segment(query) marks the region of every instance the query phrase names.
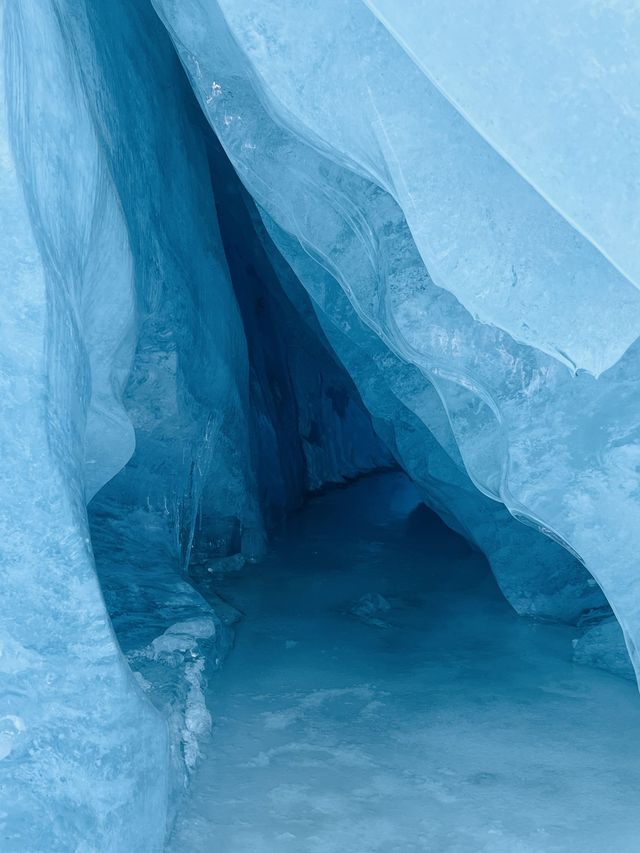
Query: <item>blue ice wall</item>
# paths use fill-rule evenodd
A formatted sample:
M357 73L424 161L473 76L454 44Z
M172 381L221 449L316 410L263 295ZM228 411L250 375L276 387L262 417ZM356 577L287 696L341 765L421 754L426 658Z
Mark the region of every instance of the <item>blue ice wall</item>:
M377 467L393 464L392 458L373 430L368 411L362 404L356 387L319 328L310 328L304 319L311 305L301 286L293 301L284 289L274 266L282 260L262 238L262 227L251 198L244 189L217 139L212 134L209 141L212 180L225 252L240 310L248 349L250 376L250 422L253 456L261 507L268 527L274 525L299 504L303 494Z
M565 549L530 526L516 522L501 503L490 499L475 487L467 475L439 396L422 372L396 355L359 317L340 285L264 213L267 230L262 236L267 246L273 241L271 251L278 268L283 289L304 304L300 281L304 282L315 299L313 317L349 372L374 419L375 427L398 462L420 488L425 501L450 526L484 553L503 592L518 613L574 623L583 613L596 611L609 612L602 592L578 560ZM289 268L283 257L287 257L300 278Z
M132 849L161 843L167 790L167 732L159 715L144 699L118 649L95 575L84 500L125 463L133 446L133 432L119 399L133 355L133 269L126 225L58 18L49 3L4 4L0 18L2 45L2 122L0 262L3 270L1 356L4 393L1 439L3 454L1 534L2 592L0 599L0 824L3 850L68 850L86 842L86 849L123 850L123 826Z
M440 32L440 49L422 23L438 16L438 4L333 2L318 5L250 0L22 0L1 8L0 214L2 419L0 657L0 838L6 851L157 850L211 725L203 688L228 648L230 614L205 601L190 582L208 568L260 558L271 527L302 501L304 493L395 461L412 476L431 507L486 554L504 593L519 613L592 625L575 649L577 658L628 674L628 663L606 600L614 607L634 660L638 623L637 368L640 303L633 272L634 197L614 163L629 163L634 147L619 149L634 123L624 93L634 65L626 58L612 90L607 55L591 49L591 30L578 3L566 7L582 24L572 52L563 39L543 47L558 98L541 100L528 76L539 42L507 13L486 44L516 31L524 51L474 53L481 76L476 89L449 57L471 49L465 16ZM608 90L607 113L625 129L604 169L598 128L586 128L588 110L601 109ZM518 68L529 114L506 113L505 68ZM608 186L600 207L585 190L589 177ZM560 80L568 79L581 96L567 101ZM579 136L586 144L569 168L573 142ZM620 31L612 9L598 24Z
M340 285L360 319L401 360L416 367L433 386L444 407L456 449L473 484L487 496L503 503L512 515L537 527L578 556L601 586L620 621L633 660L639 624L640 578L633 568L638 547L637 430L638 292L621 263L612 263L586 226L578 228L559 200L552 205L539 192L524 163L519 170L502 154L440 90L398 41L399 23L391 31L359 0L315 5L283 0L267 4L252 0L210 2L153 0L169 30L205 112L246 186L265 213L294 244L293 255L307 254ZM393 14L409 28L417 4ZM527 63L508 49L514 75ZM584 152L597 166L604 154L597 146ZM626 101L614 98L609 106L626 116ZM622 11L609 10L610 22L622 27ZM532 46L540 43L540 30L528 29ZM623 240L633 246L632 216ZM581 38L592 26L585 11ZM310 292L315 280L300 275ZM497 16L502 4L488 4ZM458 52L446 55L453 66Z
M640 16L634 4L591 3L586 0L567 0L561 3L541 2L527 7L491 0L475 3L471 12L467 3L436 0L409 0L400 4L390 0L364 0L441 93L485 140L554 208L609 259L637 287L640 280L637 251L640 222L631 176L635 176L640 150L636 98L640 77L636 47L640 33Z
M63 0L9 5L2 10L2 229L0 251L5 278L0 345L6 396L1 429L4 452L2 533L3 596L0 602L0 827L3 850L157 850L212 722L203 699L206 674L220 662L229 643L228 627L186 579L196 557L211 560L237 552L239 560L258 558L265 548L265 529L302 501L303 492L390 462L353 385L328 348L313 338L277 286L257 236L246 232L246 210L231 170L218 178L216 150L169 39L150 5L142 0L104 4ZM217 222L212 176L224 197L231 276Z

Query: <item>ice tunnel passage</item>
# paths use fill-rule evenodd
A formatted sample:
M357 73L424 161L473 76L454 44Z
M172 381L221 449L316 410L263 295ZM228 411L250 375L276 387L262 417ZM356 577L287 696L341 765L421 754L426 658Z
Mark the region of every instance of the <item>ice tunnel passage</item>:
M160 851L175 817L179 850L219 837L232 849L344 850L567 849L579 838L602 850L594 814L616 821L618 850L634 850L633 801L635 751L622 738L638 724L630 684L638 639L637 346L640 306L628 247L635 239L630 215L626 242L586 191L595 158L562 149L562 115L530 94L532 112L556 141L562 176L510 136L500 100L469 103L468 81L428 43L429 4L409 3L400 22L385 2L265 3L260 0L20 0L1 8L2 147L0 151L1 375L3 385L0 642L0 847L9 851ZM223 797L218 770L235 774L232 746L210 746L212 705L244 696L242 663L257 651L243 639L272 625L251 594L263 592L299 634L298 609L319 629L315 645L287 636L294 680L306 648L312 675L323 672L324 632L344 631L343 662L317 696L309 684L282 709L255 706L268 748L243 758L248 767L282 768L277 757L297 751L303 767L369 767L374 787L324 789L263 774L271 810L253 811L255 826L221 825L183 802L204 752L192 804ZM602 83L561 65L575 55L543 39L576 116L588 113ZM507 729L514 737L496 765L475 753L474 704L491 706L478 735L488 742ZM397 724L399 764L384 750L359 753L356 741ZM223 592L248 605L229 664L231 692L214 672L229 652L236 613ZM464 745L458 772L433 763L439 736ZM548 818L552 771L581 780ZM321 566L299 533L325 514ZM496 702L480 692L468 646L478 644ZM538 764L530 745L541 732L537 713L549 720L551 749ZM574 51L607 65L586 23ZM471 563L492 589L457 597ZM608 191L629 198L623 172L605 162ZM617 76L606 105L632 123ZM535 771L517 779L506 769L518 747ZM423 508L406 520L388 497L395 490ZM460 687L453 729L441 725L452 683ZM490 805L506 798L526 819L506 823ZM396 471L332 493L325 488L383 469ZM410 809L366 821L386 797ZM252 718L246 709L226 731L234 745ZM341 551L354 557L341 575L327 570L326 562ZM313 742L306 727L333 720L326 743ZM339 679L380 665L382 675L347 684ZM451 50L468 35L461 26L441 33ZM431 562L425 551L447 542L452 558ZM559 817L564 806L586 816L582 828ZM422 770L400 747L425 746ZM600 774L614 786L616 802L593 779ZM325 494L296 516L308 492ZM275 533L289 517L290 545ZM563 738L568 772L555 765ZM291 584L297 595L278 597L279 583ZM392 564L406 592L393 591ZM281 751L276 731L295 738ZM484 574L487 563L504 599ZM441 823L427 809L442 805Z
M215 730L168 843L168 853L206 853L215 844L224 851L372 851L583 850L634 850L638 832L631 802L640 780L640 750L629 742L640 723L634 684L572 663L568 652L576 628L519 618L500 593L485 560L421 503L421 495L402 473L371 475L344 489L327 491L291 517L258 570L209 574L202 593L215 592L242 612L232 653L209 685Z

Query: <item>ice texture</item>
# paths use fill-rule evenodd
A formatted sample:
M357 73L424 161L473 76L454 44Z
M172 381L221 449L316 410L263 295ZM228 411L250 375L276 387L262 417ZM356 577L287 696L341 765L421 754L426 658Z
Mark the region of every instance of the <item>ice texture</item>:
M270 223L277 225L279 246L311 295L319 314L332 314L332 288L340 288L361 320L396 358L420 372L434 388L452 431L438 437L452 459L458 456L473 484L521 520L545 532L578 558L601 587L621 623L632 659L640 630L640 577L633 570L638 549L637 432L638 293L634 285L573 220L559 201L551 205L520 171L452 105L395 37L360 0L313 5L284 0L267 4L252 0L210 2L154 0L187 70L202 107L242 179ZM632 246L632 217L620 227ZM602 150L587 147L584 154L597 164ZM411 401L408 408L424 423L420 406ZM515 74L522 60L509 51ZM459 53L450 52L445 59L454 65ZM400 5L399 20L411 26Z
M279 260L273 243L271 250L284 290L300 304L301 315L305 311L300 282L282 258L288 257L303 281L309 284L322 309L316 316L309 306L306 311L317 322L353 378L362 397L373 417L376 428L400 465L421 490L425 501L450 526L484 553L503 592L518 613L573 622L584 612L599 608L605 600L600 589L576 559L556 543L529 527L516 522L501 503L490 499L475 487L467 475L439 397L422 372L396 356L358 316L343 290L315 262L280 231L272 220L266 219L270 233L282 253ZM263 238L267 247L270 241L263 228Z
M396 463L411 476L426 504L485 555L505 596L519 614L580 625L574 658L628 675L640 641L638 376L640 308L635 252L638 226L633 175L636 158L635 11L570 2L518 16L504 4L483 2L473 11L426 0L328 0L316 5L287 0L20 0L0 9L0 271L0 373L3 388L0 541L0 847L10 852L158 850L211 727L205 684L228 650L233 610L195 590L199 577L241 569L264 554L269 532L312 491Z
M208 672L219 663L229 643L226 625L185 578L200 552L258 558L265 548L265 530L313 489L391 462L349 378L328 347L308 334L285 297L268 286L269 266L255 237L252 265L232 278L218 225L212 182L217 153L167 34L147 0L108 3L28 1L2 8L2 123L0 260L3 274L0 350L5 401L0 426L4 457L1 516L3 588L0 604L0 846L6 851L157 850L211 723L203 692ZM243 239L249 260L251 235L234 232L233 209L225 219L230 263L236 265L233 246ZM274 332L259 314L283 320Z
M133 433L119 399L134 348L132 264L125 223L108 170L56 17L48 4L30 0L4 5L0 19L4 61L1 66L0 259L3 277L0 336L3 394L0 441L3 451L0 527L2 582L0 602L0 718L14 722L8 739L4 736L0 766L0 828L3 849L69 851L84 842L84 850L158 847L163 837L167 782L166 762L167 734L161 718L143 697L117 646L94 569L84 500L124 464L133 446ZM125 762L129 769L126 777L113 771Z
M465 119L546 200L636 285L640 285L640 267L635 247L640 236L637 190L630 179L636 172L640 152L637 92L640 86L640 65L635 47L640 36L640 10L631 3L593 3L586 0L570 0L560 3L544 2L522 7L494 0L482 0L471 8L459 0L409 0L400 4L391 0L364 0L430 80Z
M622 633L619 625L615 619L607 619L589 627L582 636L574 640L574 649L573 660L577 663L584 664L601 669L631 680L635 679L635 674L628 655Z
M196 16L204 16L204 26L219 31L222 25L213 20L218 5L257 80L262 99L271 115L302 138L375 182L397 199L433 281L453 293L472 315L571 365L597 374L611 366L639 334L640 293L558 214L463 118L395 42L359 0L325 3L322 8L287 0L266 4L258 0L223 0L218 4L193 4ZM191 25L190 3L181 6L172 27L186 26L192 39L202 31ZM211 47L206 57L187 41L203 74L206 60L215 61ZM237 109L227 111L228 129L233 129ZM212 90L220 104L225 99L225 87ZM223 80L205 81L206 88Z

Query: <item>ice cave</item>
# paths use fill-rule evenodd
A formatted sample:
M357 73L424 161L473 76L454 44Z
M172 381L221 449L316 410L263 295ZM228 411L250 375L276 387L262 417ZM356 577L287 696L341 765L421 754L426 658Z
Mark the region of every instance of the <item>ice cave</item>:
M634 853L640 852L640 656L640 5L634 0L110 0L1 0L0 267L0 448L0 852L17 853Z

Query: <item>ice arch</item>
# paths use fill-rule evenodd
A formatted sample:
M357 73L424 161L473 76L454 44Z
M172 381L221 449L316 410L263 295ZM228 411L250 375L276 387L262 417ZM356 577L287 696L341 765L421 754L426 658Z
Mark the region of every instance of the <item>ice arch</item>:
M156 7L164 18L204 109L246 185L269 217L295 240L288 258L295 267L297 244L340 284L360 317L400 358L416 365L432 382L444 404L467 471L480 490L504 502L511 512L538 525L579 555L605 591L622 624L634 657L640 581L634 571L638 510L636 486L638 449L634 410L637 358L633 286L598 250L536 192L447 101L360 0L314 7L287 1L266 5L254 1L176 4L157 0ZM593 292L626 309L622 324L597 311L590 316ZM379 209L399 206L399 224Z
M575 622L585 613L608 613L607 602L576 554L602 586L633 647L638 628L636 370L640 301L622 260L611 264L586 225L578 231L560 201L547 205L525 165L516 169L450 104L362 2L328 3L318 10L292 2L177 2L58 0L7 2L0 16L3 52L0 258L4 274L1 349L4 402L0 426L4 455L1 528L3 579L0 619L0 821L8 849L156 849L210 724L201 689L207 666L226 651L225 615L200 597L186 578L211 560L258 560L270 527L300 502L305 491L391 463L403 466L441 517L485 553L508 600L523 614Z
M366 0L367 5L456 109L546 199L637 286L639 273L636 249L639 223L635 192L629 178L637 172L639 119L635 100L640 70L634 45L640 33L640 15L633 4L595 4L578 0L562 3L542 2L528 8L492 1L475 4L471 15L466 4L421 0L398 4L390 0Z

